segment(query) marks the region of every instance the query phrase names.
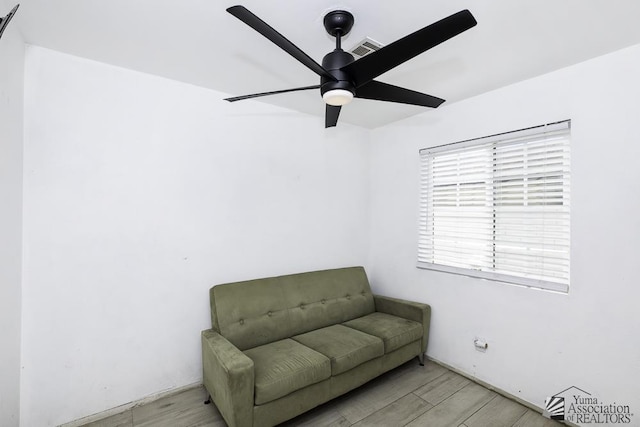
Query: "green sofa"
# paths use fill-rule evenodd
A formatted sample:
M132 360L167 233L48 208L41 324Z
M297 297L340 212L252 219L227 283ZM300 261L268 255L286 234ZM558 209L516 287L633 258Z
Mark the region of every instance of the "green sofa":
M202 350L204 385L229 427L272 426L292 418L353 389L417 356L422 364L428 341L430 306L372 294L366 274L362 267L350 267L217 285L210 289L212 328L202 332Z

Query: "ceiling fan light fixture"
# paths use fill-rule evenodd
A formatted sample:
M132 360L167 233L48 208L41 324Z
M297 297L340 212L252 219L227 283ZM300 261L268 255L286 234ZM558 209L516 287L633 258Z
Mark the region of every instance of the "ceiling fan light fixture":
M325 92L322 96L325 103L329 105L336 106L341 106L345 105L349 103L353 100L354 95L351 91L343 89L333 89Z

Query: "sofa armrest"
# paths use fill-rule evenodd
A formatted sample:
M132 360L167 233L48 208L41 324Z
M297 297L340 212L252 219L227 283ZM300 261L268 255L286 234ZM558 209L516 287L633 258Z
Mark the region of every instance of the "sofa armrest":
M428 342L431 312L431 307L427 304L410 301L394 298L378 295L374 295L374 299L376 311L393 315L418 322L423 325L422 352L426 352Z
M247 427L253 425L254 390L254 362L215 330L203 330L201 335L202 341L203 375L204 385L218 409L230 427Z

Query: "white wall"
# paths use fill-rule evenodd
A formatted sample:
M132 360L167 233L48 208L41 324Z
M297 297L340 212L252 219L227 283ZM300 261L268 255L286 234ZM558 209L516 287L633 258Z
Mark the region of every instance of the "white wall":
M9 427L19 425L20 385L20 329L21 307L22 211L23 104L24 43L18 29L19 16L16 16L5 30L0 43L0 425ZM13 5L0 0L0 14L4 17Z
M640 45L438 109L374 131L371 166L372 181L370 278L376 291L432 303L433 315L428 355L488 382L540 407L547 397L574 384L606 402L630 405L640 423L640 327L638 259L640 244L640 78L640 49ZM419 149L551 122L572 119L571 238L571 288L568 296L415 268L417 240ZM476 335L485 338L490 345L486 354L475 351L472 341Z
M30 46L26 59L24 238L22 425L48 426L70 421L165 390L201 381L200 330L210 327L208 289L216 283L326 268L364 264L368 254L368 131L346 125L325 131L322 119L252 102L230 104L222 100L223 94Z

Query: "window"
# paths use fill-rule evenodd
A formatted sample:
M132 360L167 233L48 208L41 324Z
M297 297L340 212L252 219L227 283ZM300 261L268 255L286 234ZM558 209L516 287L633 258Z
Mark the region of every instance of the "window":
M569 284L570 224L570 120L537 127L420 150L421 171L418 260L418 267L437 270L546 289L567 292Z

